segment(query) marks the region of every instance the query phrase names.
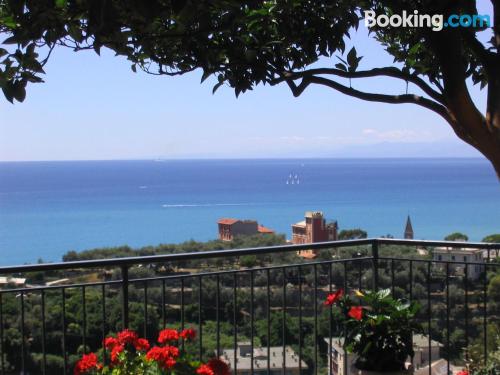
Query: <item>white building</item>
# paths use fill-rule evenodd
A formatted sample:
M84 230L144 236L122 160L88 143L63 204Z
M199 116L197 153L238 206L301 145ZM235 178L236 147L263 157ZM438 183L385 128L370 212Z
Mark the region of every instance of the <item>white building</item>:
M22 287L25 286L26 280L26 278L3 277L0 277L0 287L6 287L10 285L18 287Z
M283 374L283 360L285 360L285 366L286 370L285 374L290 375L301 375L300 367L303 373L307 370L307 366L305 362L301 360L301 366L299 366L299 356L288 346L285 347L285 354L283 357L283 346L269 348L269 358L268 356L268 347L253 347L253 373L251 369L252 359L252 348L250 342L239 342L236 354L236 372L234 369L235 353L234 349L224 349L220 358L230 366L233 374L243 375L260 374L265 374L274 375ZM270 373L268 371L268 360L269 364Z
M433 249L433 260L439 262L439 261L474 263L484 263L483 250L479 249L468 249L444 247L438 247ZM468 278L472 280L478 279L484 270L484 266L475 264L471 265L467 265ZM465 263L461 263L459 264L450 264L449 269L450 275L463 276L465 275ZM446 263L436 263L435 266L445 273Z
M330 350L330 340L327 338L324 339L328 346L328 350L327 353L331 353L328 359L328 364L331 370L331 375L351 375L352 373L351 369L357 357L355 354L345 354L343 347L344 337L332 337L332 346ZM428 336L417 334L413 335L413 345L415 353L413 364L416 370L423 368L428 368L429 360L429 343ZM435 362L440 359L439 352L442 344L434 340L431 340L431 361ZM408 358L408 365L411 365L411 358Z

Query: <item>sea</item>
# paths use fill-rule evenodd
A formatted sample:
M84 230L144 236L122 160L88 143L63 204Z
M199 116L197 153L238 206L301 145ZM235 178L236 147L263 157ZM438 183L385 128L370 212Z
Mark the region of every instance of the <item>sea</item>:
M416 239L443 239L447 234L458 231L467 234L471 241L478 241L487 235L500 232L500 183L491 165L484 159L329 159L187 160L96 161L44 162L0 162L0 266L60 260L67 251L126 245L137 247L167 243L178 243L190 240L205 241L217 238L217 220L221 218L255 219L263 225L291 238L291 224L303 220L305 211L322 211L327 219L338 221L339 229L362 228L372 237L389 235L402 238L407 216L411 217Z

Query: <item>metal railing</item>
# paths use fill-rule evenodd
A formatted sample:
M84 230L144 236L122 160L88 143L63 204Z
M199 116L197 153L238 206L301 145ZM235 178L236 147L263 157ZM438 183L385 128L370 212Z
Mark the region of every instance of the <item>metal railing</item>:
M250 346L250 373L284 373L291 369L300 373L317 374L328 369L333 337L342 336L343 332L328 309L321 307L324 296L340 286L346 290L390 288L394 296L419 302L422 306L418 319L423 323L428 341L428 358L432 358L433 341L440 341L441 356L447 360L448 369L473 355L480 355L482 361L487 361L492 339L489 325L499 325L498 307L493 308L488 298L489 275L500 272L500 264L493 261L500 250L500 244L402 240L381 238L243 249L197 252L153 256L0 267L0 276L27 276L29 280L43 280L65 276L69 279L62 285L33 285L0 289L0 374L69 374L78 354L92 350L103 350L102 341L107 334L129 327L140 331L143 336L154 340L158 330L167 326L196 328L198 334L195 346L187 348L201 359L234 351L231 369L236 374L240 364L236 355L240 341L248 341ZM435 247L482 249L486 255L477 262L433 259L428 255L418 255L416 248L431 250ZM265 367L255 368L254 350L257 346L268 352ZM319 256L312 261L304 261L292 255L304 250L316 250ZM271 347L282 347L281 365L271 358ZM295 353L294 363L286 363L288 348ZM403 246L414 250L403 255L393 253ZM245 256L255 263L246 268L240 266Z

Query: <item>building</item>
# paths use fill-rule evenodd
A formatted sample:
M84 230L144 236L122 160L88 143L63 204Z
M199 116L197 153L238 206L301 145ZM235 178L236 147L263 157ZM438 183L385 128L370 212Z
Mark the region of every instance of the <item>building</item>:
M414 350L415 354L413 359L413 363L415 370L423 368L428 368L429 363L432 363L431 368L435 362L440 360L440 349L443 345L437 341L431 339L430 352L430 362L429 359L429 336L418 334L414 334L413 337Z
M305 213L305 220L292 225L292 244L303 244L330 241L334 241L338 239L337 235L338 227L337 221L326 222L322 212L316 212L309 211ZM317 256L317 250L305 250L299 252L299 255L306 258L313 258Z
M24 287L26 284L26 278L5 277L4 277L0 277L0 287L8 287L10 286L15 287Z
M408 215L404 233L404 239L414 239L414 232L412 226L411 220L409 215Z
M328 359L328 364L331 370L331 375L354 375L352 368L356 359L356 355L352 354L345 356L343 347L344 337L332 337L331 341L332 345L330 350L330 340L327 338L324 339L328 346L328 351L326 352L331 354ZM413 335L413 345L415 353L413 360L413 365L416 370L423 368L428 368L429 362L429 343L428 336L417 334ZM442 344L434 340L431 340L431 363L433 364L441 359L439 354ZM408 358L408 366L411 366L411 358Z
M457 366L450 364L450 372L448 372L448 362L442 358L432 362L431 367L431 375L449 375L453 374L456 375L464 368L461 366ZM413 375L429 375L429 365L419 368L414 371Z
M449 267L450 275L457 276L465 276L465 263L484 263L483 251L480 249L469 249L445 247L436 247L433 251L433 260L438 261L460 262L464 263L452 264ZM479 278L484 270L485 266L478 264L471 265L467 265L467 269L468 279L475 280ZM435 267L439 269L443 272L445 272L446 267L445 263L436 263Z
M327 352L328 358L327 357L328 365L329 369L330 369L329 373L332 375L350 375L350 369L354 362L355 357L348 354L346 357L343 346L344 338L340 337L332 337L331 342L331 349L330 346L330 339L326 338L324 339L328 346Z
M236 236L249 235L254 235L259 233L264 234L270 234L274 233L274 231L261 225L259 225L257 221L253 220L244 220L229 218L223 218L218 220L218 239L225 241L232 241Z
M224 349L220 358L230 366L233 374L243 375L260 374L267 374L274 375L283 374L283 363L284 361L287 375L301 375L301 369L304 374L308 368L304 361L299 361L299 357L290 346L285 346L285 354L283 357L283 347L270 347L268 357L268 347L263 347L253 348L253 372L251 365L252 355L252 347L250 342L239 342L236 353L236 372L234 369L235 353L234 349ZM268 373L268 365L270 370Z

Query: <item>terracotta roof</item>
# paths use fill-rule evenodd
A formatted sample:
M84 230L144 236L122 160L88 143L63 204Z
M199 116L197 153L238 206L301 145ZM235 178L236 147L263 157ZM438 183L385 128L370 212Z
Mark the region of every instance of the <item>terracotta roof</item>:
M308 259L313 259L317 257L317 254L314 252L312 251L307 250L303 251L299 251L298 255L303 258Z
M258 228L258 232L261 233L275 233L275 231L269 228L265 227L261 225L259 225Z
M230 225L234 224L239 221L240 221L239 219L227 218L223 218L218 220L218 224L226 224Z

